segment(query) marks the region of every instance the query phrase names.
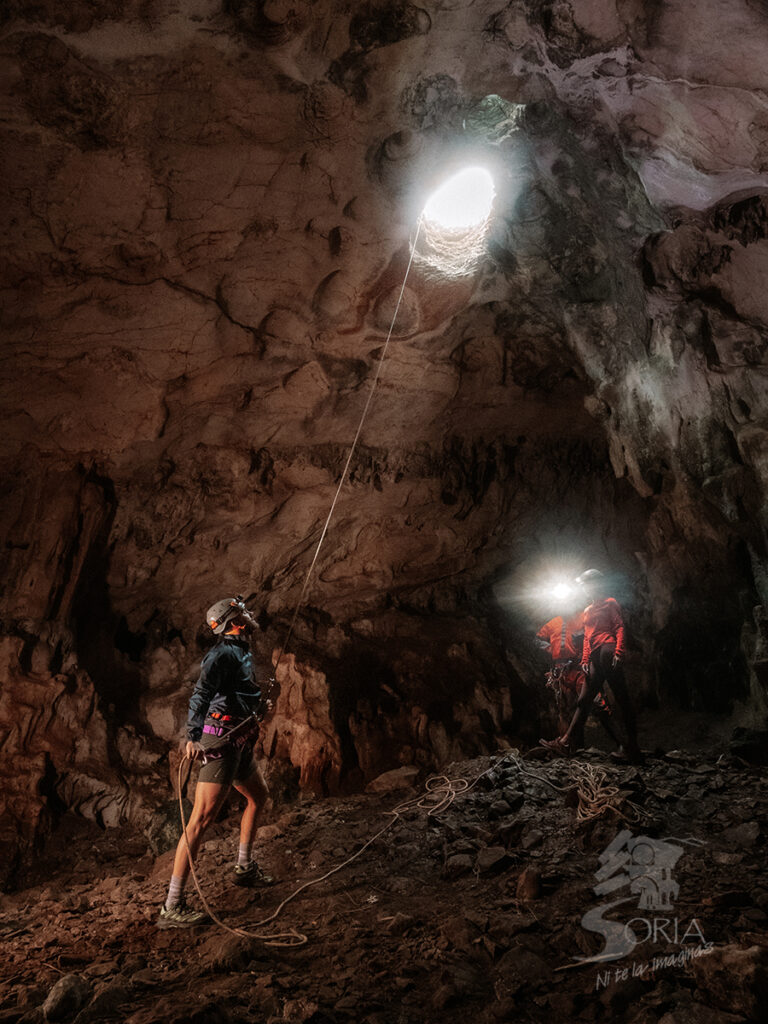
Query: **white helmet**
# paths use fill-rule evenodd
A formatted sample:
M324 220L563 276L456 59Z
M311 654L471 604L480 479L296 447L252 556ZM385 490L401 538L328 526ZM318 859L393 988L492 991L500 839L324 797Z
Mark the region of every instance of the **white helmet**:
M604 574L598 570L594 569L587 569L576 578L575 582L582 585L585 584L596 583L605 579Z
M220 600L211 606L206 613L206 622L216 635L224 632L228 623L238 615L247 610L242 596L239 595L233 598Z

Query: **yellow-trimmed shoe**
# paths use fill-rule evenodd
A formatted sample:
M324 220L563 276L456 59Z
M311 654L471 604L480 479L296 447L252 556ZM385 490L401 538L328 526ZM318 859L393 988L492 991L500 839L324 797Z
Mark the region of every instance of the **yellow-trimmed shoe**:
M160 929L179 928L191 928L207 923L209 919L206 913L189 908L183 900L167 909L164 904L161 908L155 925Z
M272 885L274 882L274 878L263 871L256 862L252 861L245 865L236 865L233 871L235 884L242 886L255 887Z

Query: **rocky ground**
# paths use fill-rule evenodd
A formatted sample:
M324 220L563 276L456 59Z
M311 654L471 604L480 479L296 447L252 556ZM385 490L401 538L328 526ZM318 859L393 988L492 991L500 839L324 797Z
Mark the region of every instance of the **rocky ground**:
M278 948L230 935L213 925L192 931L157 931L154 922L169 874L171 853L152 858L143 836L120 828L95 833L84 821L64 820L48 852L19 881L19 890L3 896L0 924L3 946L0 1021L4 1024L50 1020L153 1022L320 1022L529 1021L622 1019L637 1024L758 1020L768 994L768 883L764 876L768 788L765 772L727 753L718 757L674 751L649 755L645 767L617 767L593 747L578 762L519 759L509 753L450 766L449 777L479 781L438 816L411 809L351 865L292 901L271 929L295 928L309 940L298 948ZM276 886L260 894L233 887L229 874L238 812L234 803L216 827L198 863L206 894L226 924L253 928L299 885L345 860L388 821L386 811L423 788L419 778L414 788L298 804L259 831L263 865L276 876ZM603 938L582 926L582 915L602 902L594 890L600 854L623 828L631 835L686 841L671 875L679 886L672 910L650 912L629 901L639 945L614 963L577 964L573 957L598 954ZM616 810L578 823L575 779L590 768L604 768ZM654 942L637 918L668 918ZM684 945L675 943L674 919L679 939L694 917L699 933ZM688 948L684 962L654 964L654 957L674 956Z

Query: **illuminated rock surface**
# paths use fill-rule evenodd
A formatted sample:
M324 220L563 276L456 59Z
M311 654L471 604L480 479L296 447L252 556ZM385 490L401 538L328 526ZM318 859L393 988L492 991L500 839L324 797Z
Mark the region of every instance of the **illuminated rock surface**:
M673 716L679 707L722 715L723 728L762 723L768 677L766 552L768 256L768 15L749 0L429 3L363 4L199 0L65 5L9 0L2 6L3 354L0 383L4 413L0 721L4 870L68 809L109 827L127 819L142 828L170 794L169 760L205 641L202 616L209 603L231 591L246 593L264 628L256 644L265 669L282 641L392 319L418 211L443 174L470 159L493 171L498 195L484 262L466 277L448 278L419 260L412 270L379 387L281 677L283 692L263 738L278 795L349 791L400 765L431 766L539 737L542 675L527 633L551 612L525 598L554 553L572 573L593 564L612 569L630 627L629 677L638 696Z

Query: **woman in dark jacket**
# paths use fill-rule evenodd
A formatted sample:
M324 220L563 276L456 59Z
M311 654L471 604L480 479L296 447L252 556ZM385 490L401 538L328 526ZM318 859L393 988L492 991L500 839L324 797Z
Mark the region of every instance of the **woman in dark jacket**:
M203 759L195 792L194 806L186 827L186 834L193 859L197 856L206 830L215 820L232 785L247 800L241 824L238 859L234 869L234 882L241 885L268 884L273 880L263 873L252 857L252 847L259 814L268 796L267 784L253 757L253 730L239 731L234 740L227 742L226 735L252 718L255 727L262 705L261 688L254 678L252 654L248 638L258 627L240 597L217 602L207 612L207 624L221 638L202 660L200 674L190 699L186 731L185 755L191 760ZM208 916L187 906L184 899L184 889L190 869L186 838L182 835L177 848L168 896L156 922L159 928L186 928L203 923Z

